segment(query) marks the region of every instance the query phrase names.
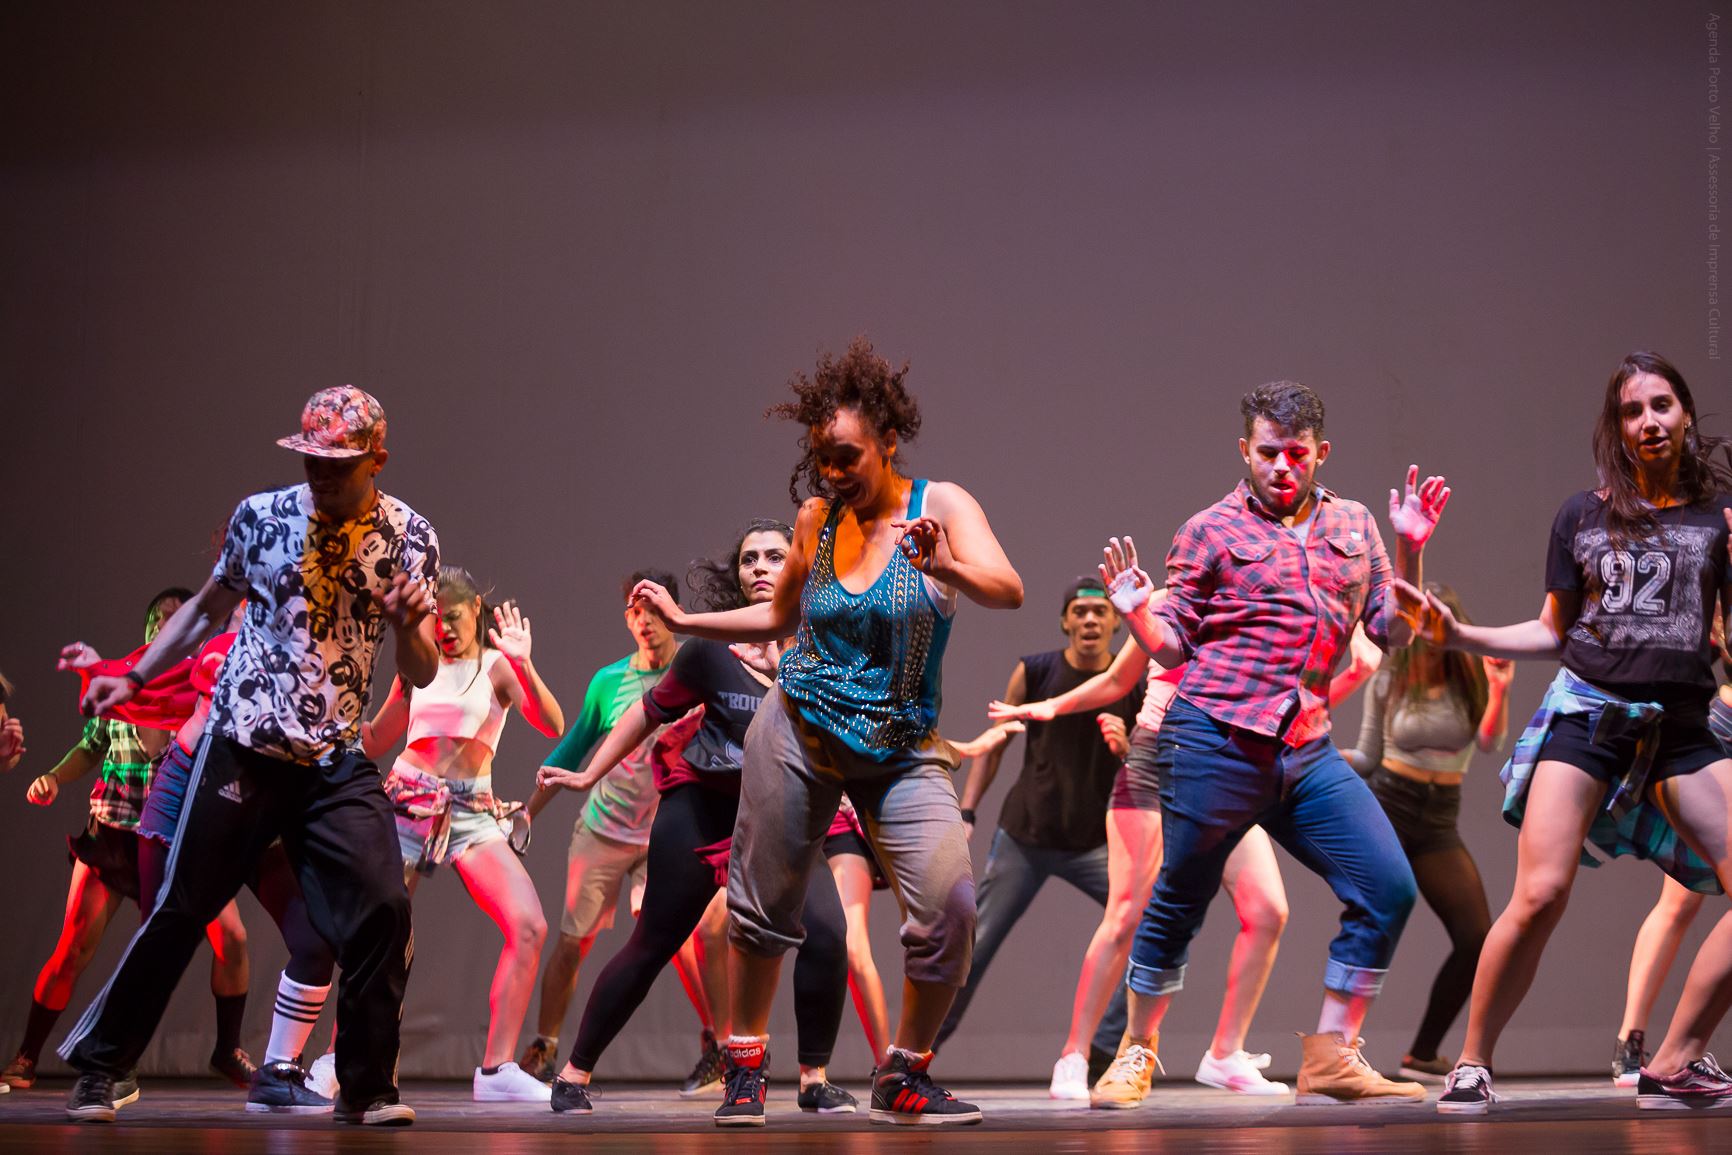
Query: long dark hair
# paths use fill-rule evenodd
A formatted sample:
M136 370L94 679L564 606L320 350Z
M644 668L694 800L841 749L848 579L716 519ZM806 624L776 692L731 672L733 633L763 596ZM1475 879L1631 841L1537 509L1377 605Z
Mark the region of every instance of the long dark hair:
M1415 675L1415 659L1420 653L1440 655L1443 665L1443 680L1451 697L1463 703L1474 726L1478 726L1489 700L1489 685L1482 660L1476 655L1457 650L1439 651L1418 636L1410 645L1398 650L1391 656L1388 667L1390 678L1388 698L1390 714L1402 699L1421 697L1427 688ZM1471 623L1453 588L1434 582L1426 582L1426 591L1437 596L1451 611L1458 622Z
M477 581L466 569L455 566L442 566L439 572L437 592L448 594L466 602L479 599L480 605L476 624L478 648L477 659L483 658L485 649L491 648L489 628L493 620L494 605L489 600L492 590L482 590ZM485 663L479 659L469 685L479 676ZM404 688L407 693L409 688L405 681Z
M1701 433L1694 398L1680 371L1661 355L1648 351L1636 351L1625 356L1608 382L1602 409L1593 433L1593 450L1599 481L1606 495L1608 533L1615 542L1645 539L1657 529L1656 511L1640 492L1636 480L1636 466L1624 442L1622 427L1622 388L1632 378L1645 372L1668 382L1688 418L1674 494L1685 505L1696 505L1732 487L1732 452L1728 452L1727 439Z
M807 430L799 442L803 455L790 477L789 495L796 506L800 504L800 484L803 478L809 495L831 497L810 444L810 429L826 426L840 409L855 409L881 440L894 431L900 444L915 439L922 419L916 402L905 386L908 364L892 369L890 362L878 354L864 335L855 337L842 356L822 353L812 376L798 372L788 383L796 398L770 407L765 415L795 420Z
M703 611L714 612L744 607L748 602L740 587L738 568L740 551L746 538L754 533L771 532L778 534L792 545L793 529L779 520L768 518L751 519L737 536L732 547L725 556L695 559L688 567L687 584L695 593L698 605Z

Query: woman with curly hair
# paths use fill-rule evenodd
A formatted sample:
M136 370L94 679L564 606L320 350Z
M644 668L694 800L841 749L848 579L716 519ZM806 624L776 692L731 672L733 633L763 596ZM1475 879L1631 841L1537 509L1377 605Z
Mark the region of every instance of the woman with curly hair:
M927 1070L935 1034L968 971L975 918L973 881L966 835L951 778L957 755L936 733L941 658L960 596L993 609L1020 607L1024 590L977 501L960 485L910 478L900 469L902 448L920 429L920 411L905 385L907 366L894 369L861 337L841 356L821 356L815 372L790 381L795 398L769 410L806 430L789 490L797 500L802 480L812 495L800 507L788 557L769 601L726 612L687 614L659 587L641 584L634 595L662 615L674 631L724 641L761 643L796 634L747 736L728 890L734 962L732 1061L723 1113L762 1116L768 1019L782 954L803 939L799 914L809 878L844 791L850 797L904 912L905 983L900 1024L875 1078L871 1115L875 1123L974 1123L982 1114L934 1084Z
M1625 357L1608 382L1593 441L1600 487L1568 497L1553 522L1546 571L1547 595L1537 618L1505 627L1462 623L1440 598L1398 582L1403 612L1432 645L1491 657L1558 659L1563 665L1505 767L1505 816L1520 827L1518 867L1512 897L1485 939L1474 982L1466 1040L1437 1108L1445 1113L1482 1114L1493 1102L1491 1065L1495 1044L1535 977L1545 944L1563 913L1585 845L1601 857L1629 853L1652 859L1693 890L1732 888L1732 762L1709 729L1709 704L1717 690L1710 637L1716 602L1732 608L1732 470L1715 457L1724 443L1699 431L1694 400L1680 372L1656 353L1638 352ZM1648 1109L1732 1106L1732 1081L1707 1052L1708 1038L1724 1013L1732 980L1732 911L1722 916L1697 953L1666 1037L1638 1078L1638 1106Z

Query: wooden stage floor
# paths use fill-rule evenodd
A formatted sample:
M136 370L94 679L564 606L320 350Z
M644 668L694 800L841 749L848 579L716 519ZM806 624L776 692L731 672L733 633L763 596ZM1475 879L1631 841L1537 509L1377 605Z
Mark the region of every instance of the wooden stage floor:
M946 1151L983 1154L1101 1152L1150 1155L1228 1152L1256 1155L1343 1153L1518 1152L1523 1155L1732 1151L1732 1113L1637 1112L1633 1091L1617 1091L1605 1079L1537 1080L1504 1080L1502 1104L1482 1120L1445 1119L1430 1106L1298 1107L1288 1098L1259 1101L1176 1081L1161 1083L1140 1110L1107 1112L1050 1101L1043 1086L1020 1084L957 1085L954 1090L985 1108L985 1124L962 1128L873 1126L862 1114L819 1118L796 1110L788 1084L772 1083L768 1127L720 1131L709 1119L713 1101L682 1101L668 1086L602 1085L594 1115L559 1117L531 1104L474 1104L465 1084L411 1083L404 1094L420 1116L414 1127L393 1129L338 1127L323 1117L289 1119L244 1113L242 1093L203 1081L146 1080L140 1101L122 1109L115 1125L69 1124L61 1114L69 1083L58 1079L0 1097L0 1152L100 1152L187 1155L309 1155L326 1152L505 1153L595 1152L600 1153L822 1152L831 1153Z

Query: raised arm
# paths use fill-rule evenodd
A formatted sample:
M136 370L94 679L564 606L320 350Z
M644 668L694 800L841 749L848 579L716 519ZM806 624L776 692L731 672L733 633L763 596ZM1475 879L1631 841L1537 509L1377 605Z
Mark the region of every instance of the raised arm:
M1393 583L1398 611L1414 632L1441 647L1474 653L1487 657L1513 659L1558 659L1562 652L1562 639L1579 614L1580 596L1574 591L1550 590L1537 618L1507 626L1491 627L1457 622L1452 612L1439 599L1399 579Z
M538 795L544 790L570 789L579 791L591 789L654 731L654 723L648 718L641 700L631 704L607 733L582 772L544 765L537 773Z
M960 805L964 821L972 828L979 803L995 778L1007 744L1005 743L974 759L964 784ZM1026 697L1027 674L1024 663L1019 661L1012 671L1003 701L994 705L1009 704L1013 706L1021 704ZM997 715L993 715L995 721L999 720Z
M512 676L495 685L496 692L503 690L509 704L519 707L527 721L545 736L558 739L563 733L565 724L561 707L531 662L532 640L530 623L514 603L509 602L494 611L495 627L489 631L489 639L505 660Z
M87 716L95 716L111 710L130 700L138 687L148 682L193 653L221 629L242 599L242 593L220 584L213 575L191 600L183 604L160 630L152 643L127 677L93 677L80 703L81 712Z
M904 532L900 547L917 568L986 608L1019 609L1024 595L1022 580L1003 550L978 502L963 487L946 481L929 484L924 516L892 523Z
M1507 733L1508 713L1508 691L1513 678L1513 663L1507 659L1485 658L1483 662L1487 678L1488 694L1486 706L1476 732L1476 744L1483 753L1492 753L1500 747Z
M1062 694L1034 703L1021 703L1008 697L988 704L988 716L994 720L1048 721L1057 716L1107 708L1130 693L1145 676L1150 659L1137 641L1130 638L1121 648L1108 668ZM1158 590L1151 600L1152 606L1164 595Z
M1389 497L1389 519L1396 536L1394 577L1416 588L1423 588L1422 554L1424 546L1434 531L1452 493L1442 476L1431 476L1418 483L1418 465L1410 465L1402 491L1391 489ZM1388 592L1379 573L1372 574L1374 595L1366 608L1382 616L1388 645L1393 648L1405 647L1412 639L1411 627L1405 617L1388 608ZM1374 552L1382 553L1379 544Z
M1167 669L1172 669L1188 659L1183 640L1171 623L1152 611L1162 603L1155 600L1156 590L1151 578L1139 565L1134 541L1128 536L1122 539L1112 537L1103 551L1104 559L1099 572L1111 600L1138 644L1153 661ZM1176 539L1168 564L1167 609L1185 609L1191 600L1189 591L1201 562L1187 553L1180 559L1180 541ZM1188 591L1182 600L1178 592L1181 588Z
M676 633L728 642L760 643L778 641L793 634L800 621L800 601L828 504L816 497L804 502L797 516L792 544L778 579L772 600L726 611L691 614L681 609L664 589L654 582L642 581L632 590L631 599L651 607Z

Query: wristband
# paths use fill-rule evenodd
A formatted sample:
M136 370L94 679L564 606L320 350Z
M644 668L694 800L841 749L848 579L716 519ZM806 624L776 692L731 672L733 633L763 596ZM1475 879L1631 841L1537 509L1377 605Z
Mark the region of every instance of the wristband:
M126 671L124 675L125 679L130 682L138 689L142 689L146 687L147 683L146 679L138 673L137 669L133 668Z
M1121 616L1128 615L1147 603L1152 594L1152 587L1138 583L1138 570L1128 569L1119 574L1110 585L1107 592L1108 598Z
M962 808L960 811L961 817L964 822L972 825L976 823L976 810L973 808Z

